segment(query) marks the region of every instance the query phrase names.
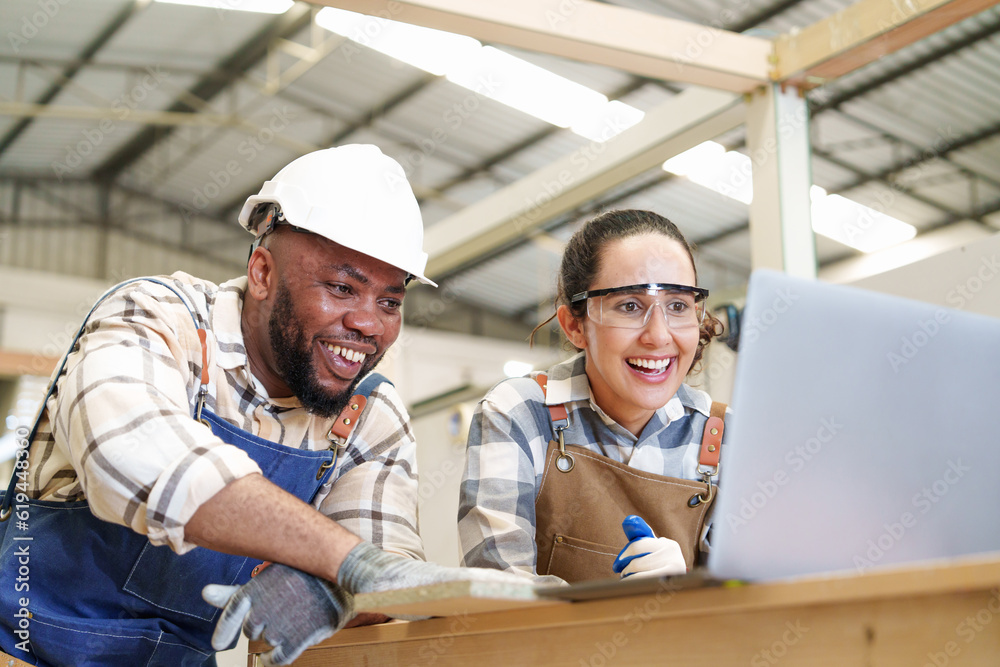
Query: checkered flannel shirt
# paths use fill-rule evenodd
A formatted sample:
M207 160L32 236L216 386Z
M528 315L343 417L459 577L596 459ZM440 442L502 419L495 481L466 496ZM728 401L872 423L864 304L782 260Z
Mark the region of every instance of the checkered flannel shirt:
M184 539L184 526L199 507L230 482L261 470L241 449L223 442L193 418L202 365L201 347L191 316L175 294L157 283L142 281L119 289L96 309L58 381L57 392L47 403L29 457L30 495L41 500L68 501L87 500L94 515L146 535L154 545L167 544L180 554L195 547ZM407 413L393 385L384 382L374 390L354 432L340 447L335 472L313 501L315 507L350 531L388 551L423 560L423 549L417 526L417 478L415 442ZM332 421L310 415L295 398L270 398L250 369L241 331L241 316L246 277L238 278L218 286L180 272L159 278L181 290L207 334L209 377L207 408L227 422L271 442L298 449L319 450L331 447L327 435Z
M641 471L694 480L702 479L697 470L701 440L712 402L708 394L683 384L665 406L657 409L638 438L613 420L593 400L585 368L585 353L580 353L548 370L547 397L532 377L506 379L495 386L477 406L470 430L465 471L461 485L459 511L459 538L463 565L507 570L546 584L558 579L536 576L535 499L544 469L546 448L555 435L546 405L565 404L570 420L563 439ZM621 546L628 541L622 534Z

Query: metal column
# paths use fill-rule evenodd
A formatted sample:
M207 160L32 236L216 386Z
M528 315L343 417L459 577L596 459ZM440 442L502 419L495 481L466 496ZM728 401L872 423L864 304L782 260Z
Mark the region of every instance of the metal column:
M752 162L753 176L753 199L750 208L751 263L753 268L770 268L801 277L815 278L817 269L814 237L811 225L810 187L811 181L808 110L806 101L795 88L782 89L781 84L771 83L752 94L747 107L747 145Z

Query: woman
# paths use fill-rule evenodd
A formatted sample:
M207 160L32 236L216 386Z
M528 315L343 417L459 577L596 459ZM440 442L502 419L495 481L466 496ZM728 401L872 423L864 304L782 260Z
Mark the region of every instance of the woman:
M673 222L646 210L611 211L587 223L569 242L560 269L556 319L578 354L543 373L501 381L480 403L472 421L459 512L459 533L464 565L508 570L544 581L573 581L629 574L674 574L694 566L705 547L706 519L712 502L726 408L683 382L711 339L721 333L721 323L704 310L708 291L699 288L691 248Z

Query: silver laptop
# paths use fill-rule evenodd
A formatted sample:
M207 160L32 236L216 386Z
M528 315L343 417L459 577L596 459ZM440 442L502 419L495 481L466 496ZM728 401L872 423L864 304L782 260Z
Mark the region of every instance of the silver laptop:
M761 581L835 572L858 572L905 563L1000 551L1000 320L849 287L802 280L764 270L753 273L749 284L732 401L734 412L723 453L707 571L715 578Z

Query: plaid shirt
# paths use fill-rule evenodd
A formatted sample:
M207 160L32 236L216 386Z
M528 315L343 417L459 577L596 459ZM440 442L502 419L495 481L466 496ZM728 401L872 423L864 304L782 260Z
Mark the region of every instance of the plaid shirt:
M119 289L95 310L46 407L29 456L30 494L36 499L62 501L87 500L95 516L147 535L154 545L168 544L180 554L195 546L184 540L184 526L199 507L230 482L261 470L241 449L223 442L193 418L202 365L201 346L189 311L173 292L154 282L142 281ZM337 466L329 484L321 488L312 505L350 531L388 551L423 560L423 547L417 531L417 478L415 442L406 411L394 388L385 382L374 390L354 432L338 449ZM206 407L222 419L263 439L297 449L320 450L332 446L327 436L332 420L311 416L295 398L271 398L251 372L241 330L241 313L247 278L237 278L218 286L180 272L160 279L180 289L207 335L209 379Z
M585 353L580 353L548 370L547 397L532 377L507 379L496 385L478 405L470 429L465 473L461 485L458 528L463 565L501 569L534 578L536 574L535 499L544 468L546 448L555 435L546 405L565 404L570 419L563 440L606 456L638 470L698 481L697 464L704 426L711 409L710 395L682 384L667 404L656 411L638 438L619 424L594 403L585 369ZM558 580L543 576L538 583ZM622 534L622 547L628 540Z

